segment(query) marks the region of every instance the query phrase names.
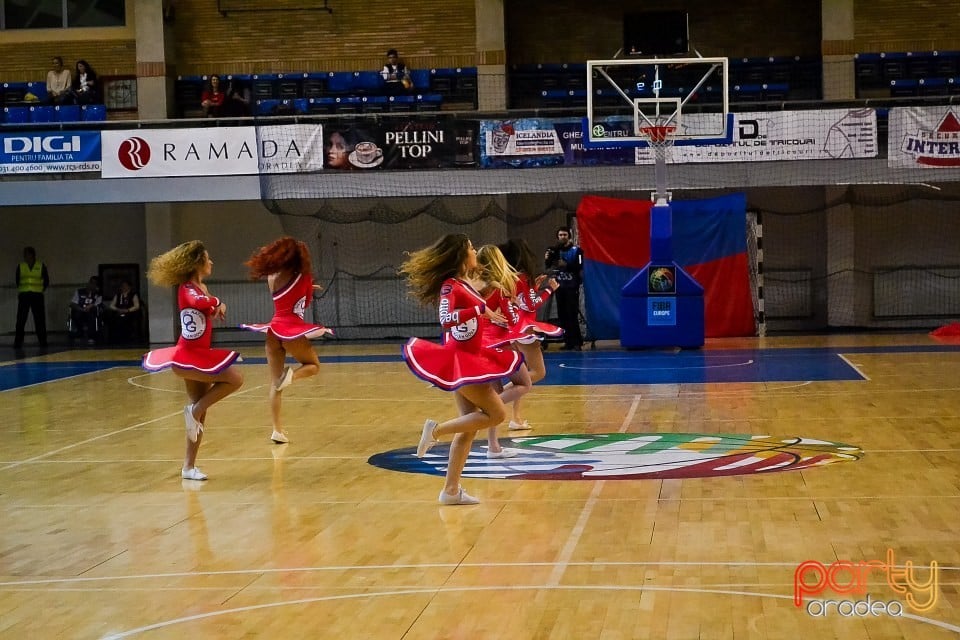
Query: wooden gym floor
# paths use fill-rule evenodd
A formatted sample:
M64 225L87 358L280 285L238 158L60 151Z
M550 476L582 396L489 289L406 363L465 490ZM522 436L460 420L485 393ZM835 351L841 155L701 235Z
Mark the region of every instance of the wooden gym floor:
M181 480L183 386L171 373L149 374L137 367L140 350L79 350L0 361L0 639L304 638L465 639L949 638L960 632L960 345L939 343L922 334L712 340L698 352L622 352L609 345L580 353L547 352L548 377L524 401L533 432L500 432L523 452L513 461L488 461L478 443L463 485L483 502L469 507L439 507L443 457L416 460L411 454L425 417L444 419L454 413L452 398L414 378L399 358L399 345L319 345L322 373L284 391L284 414L291 444L271 444L264 361L260 346L243 346L245 386L210 412L198 464L211 478L205 483ZM801 608L794 604L795 572L807 560L806 591ZM906 563L914 563L913 585L897 593L898 578ZM763 449L763 435L796 444L786 452ZM866 593L837 593L861 575ZM841 452L820 465L806 464L832 447ZM855 563L852 568L829 571L840 559ZM935 576L935 592L918 584ZM856 563L878 560L870 573ZM830 577L819 594L815 580ZM664 448L643 456L656 441Z

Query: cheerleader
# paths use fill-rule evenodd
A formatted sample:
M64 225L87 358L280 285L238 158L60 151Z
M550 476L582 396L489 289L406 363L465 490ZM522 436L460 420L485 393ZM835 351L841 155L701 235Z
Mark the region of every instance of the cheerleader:
M422 458L443 436L452 435L444 487L439 496L439 503L446 505L468 505L480 502L460 487L460 478L477 432L500 424L506 417L505 401L493 386L501 379L517 372L524 361L517 351L482 348L482 321L486 319L501 323L506 320L500 313L487 307L482 296L468 280L468 275L477 268L476 252L465 234L451 234L441 238L429 247L409 254L399 272L407 277L412 296L425 304L437 304L444 340L443 345L414 337L403 346L403 359L414 374L442 389L453 392L460 416L440 423L428 418L424 424L416 455Z
M494 348L513 348L519 350L520 343L528 341L536 341L535 337L517 330L519 318L519 311L514 297L519 279L518 273L506 260L500 249L493 245L485 245L476 252L482 278L486 285L483 290L487 306L500 312L505 317L506 323L484 322L483 346ZM505 403L510 402L515 407L532 386L531 373L525 363L510 379L501 396ZM502 448L497 437L497 426L492 426L488 432L488 458L508 458L517 455L516 450Z
M317 375L320 361L309 340L333 334L331 330L321 325L304 322L305 309L315 290L323 290L312 282L310 254L306 244L291 237L283 237L257 250L245 264L249 268L251 279L265 278L275 306L274 316L269 323L240 324L241 328L266 334L265 349L270 379L269 397L273 429L271 440L277 444L289 443L289 438L280 420L282 391L294 381ZM288 352L301 365L296 368L284 367Z
M210 294L203 280L212 274L213 263L202 242L194 240L184 243L153 259L146 275L155 284L163 287L178 286L178 300L181 334L176 346L149 351L143 358L143 367L150 371L157 371L170 367L175 375L184 379L189 402L183 409L186 432L186 452L180 477L190 480L206 480L207 476L195 465L203 434L207 411L211 406L239 389L243 382L242 372L232 365L241 358L236 351L211 348L212 320L226 317L226 305Z
M509 265L515 269L518 275L515 294L517 316L512 326L513 330L525 335L525 339L512 343L522 353L530 373L531 383L535 383L545 378L545 364L540 344L544 336L557 338L563 335L563 329L551 324L537 321L536 317L537 311L560 286L554 278L541 275L535 276L538 272L538 261L532 251L523 239L511 239L499 247ZM513 416L509 424L509 430L530 430L529 424L522 416L521 402L518 398L512 405Z

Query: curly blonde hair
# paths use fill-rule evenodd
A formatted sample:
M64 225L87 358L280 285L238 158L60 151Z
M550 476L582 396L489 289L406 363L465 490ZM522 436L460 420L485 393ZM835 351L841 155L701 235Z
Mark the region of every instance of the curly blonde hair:
M193 240L181 244L152 259L147 274L150 281L159 286L176 286L189 281L200 268L204 266L207 256L207 250L201 241Z
M429 247L413 252L407 253L408 257L397 272L401 275L406 276L411 295L423 304L430 304L438 302L443 282L449 278L459 275L467 260L470 245L468 237L464 234L449 234L442 237Z
M500 249L495 245L484 245L477 252L477 260L482 273L481 278L486 282L499 289L508 297L514 296L519 277L517 272L507 261Z

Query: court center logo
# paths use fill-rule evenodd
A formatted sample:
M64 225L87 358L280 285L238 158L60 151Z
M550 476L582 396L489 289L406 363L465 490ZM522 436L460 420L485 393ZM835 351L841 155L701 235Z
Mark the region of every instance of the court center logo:
M859 447L809 438L729 434L697 434L693 433L633 434L563 434L501 439L504 446L516 449L520 455L507 459L488 459L482 444L473 444L463 475L478 478L552 480L600 480L694 478L767 473L800 470L841 462L857 461L863 454ZM374 466L401 472L443 475L446 469L449 444L435 446L422 460L415 457L415 446L376 454L367 461Z

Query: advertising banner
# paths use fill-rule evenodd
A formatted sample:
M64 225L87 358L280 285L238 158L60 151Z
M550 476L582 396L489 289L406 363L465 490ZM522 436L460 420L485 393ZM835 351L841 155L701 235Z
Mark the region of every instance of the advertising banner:
M960 108L952 106L894 108L889 111L888 164L889 168L960 168Z
M145 129L102 132L103 146L103 165L102 174L103 178L244 175L263 173L293 173L320 170L323 164L322 129L319 124L252 127L170 129Z
M331 123L326 126L324 134L325 169L334 170L414 169L428 169L476 166L476 143L478 126L476 122L445 119L392 119L359 125L355 123Z
M511 167L539 167L560 165L565 164L564 151L553 119L539 118L525 118L513 120L485 120L480 122L481 146L481 166L485 168Z
M82 131L56 132L52 131L38 132L23 131L21 132L0 134L0 175L11 174L95 172L101 170L101 141L100 132Z

